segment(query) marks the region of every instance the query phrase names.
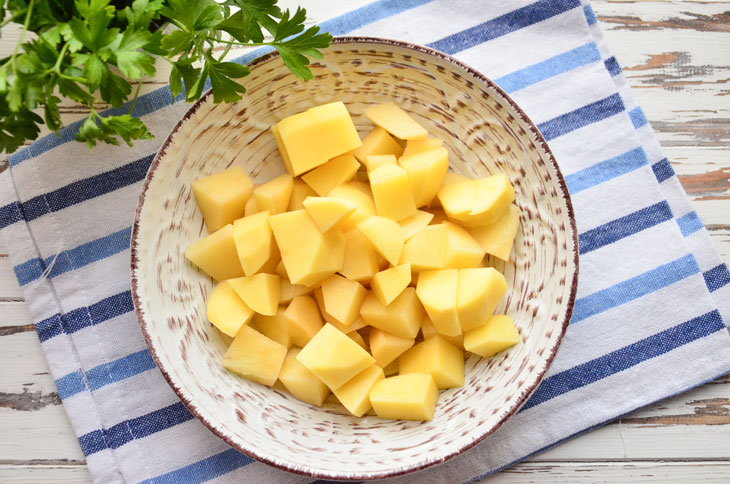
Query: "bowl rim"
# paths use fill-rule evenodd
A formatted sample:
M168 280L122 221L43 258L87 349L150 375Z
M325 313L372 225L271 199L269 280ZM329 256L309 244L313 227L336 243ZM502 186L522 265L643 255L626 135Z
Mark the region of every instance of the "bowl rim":
M281 470L300 475L321 479L330 479L346 481L357 481L390 478L416 472L442 463L472 448L498 429L523 406L542 381L556 355L570 322L576 298L579 268L579 249L577 228L571 198L563 175L556 160L545 139L535 124L512 98L492 80L472 67L448 54L426 46L411 42L372 36L334 36L331 46L357 43L399 47L434 56L453 64L483 82L498 93L516 112L540 144L554 170L562 197L566 205L573 247L573 263L574 267L566 309L565 317L560 326L560 332L535 380L514 402L509 410L500 421L488 430L457 450L436 460L402 467L390 471L362 474L351 474L325 473L294 468L260 455L253 449L244 448L228 437L204 416L183 389L177 385L163 365L152 342L151 333L141 308L141 300L136 272L139 261L139 229L141 212L152 177L174 136L181 127L202 105L212 94L211 88L192 105L175 125L162 143L151 163L144 180L138 200L130 240L131 293L135 312L146 343L154 362L172 389L194 416L216 435L233 448L254 459ZM280 55L277 51L270 51L245 64L252 68Z

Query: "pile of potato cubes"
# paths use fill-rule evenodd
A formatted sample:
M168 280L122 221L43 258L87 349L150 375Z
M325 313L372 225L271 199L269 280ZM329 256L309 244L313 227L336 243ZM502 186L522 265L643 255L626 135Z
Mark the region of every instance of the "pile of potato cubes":
M286 118L271 128L288 173L255 187L245 171L236 166L193 182L192 188L210 235L186 249L186 258L219 282L208 298L207 315L211 323L232 340L223 360L224 368L269 387L279 382L293 397L320 407L331 394L355 417L370 413L386 419L432 420L440 390L464 385L464 349L487 358L519 342L520 336L509 316L492 314L508 287L503 274L485 264L485 253L507 261L519 226L519 214L509 180L503 173L475 180L448 171L449 155L441 139L430 137L423 127L394 103L377 104L364 111L376 127L361 140L343 102L333 102Z

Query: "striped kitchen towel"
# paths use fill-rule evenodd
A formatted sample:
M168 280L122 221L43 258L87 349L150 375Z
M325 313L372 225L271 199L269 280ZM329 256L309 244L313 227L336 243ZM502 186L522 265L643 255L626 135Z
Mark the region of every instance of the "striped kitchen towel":
M548 141L566 177L573 199L579 232L581 272L574 314L558 355L544 381L518 414L482 443L443 464L392 480L396 482L465 482L479 478L648 404L730 372L730 339L725 322L730 321L730 273L717 254L704 227L692 209L640 108L635 104L619 66L606 47L590 6L578 0L492 0L382 0L374 2L312 2L310 12L330 33L383 36L428 45L455 56L496 80L527 112ZM153 130L156 139L136 143L134 148L101 146L92 151L71 140L78 123L10 156L10 168L0 176L0 232L31 310L42 346L94 480L101 482L298 482L312 481L258 463L227 446L196 420L170 389L151 358L137 324L130 295L129 252L130 228L142 180L159 144L188 107L184 102L172 102L169 90L161 89L140 98L132 110Z

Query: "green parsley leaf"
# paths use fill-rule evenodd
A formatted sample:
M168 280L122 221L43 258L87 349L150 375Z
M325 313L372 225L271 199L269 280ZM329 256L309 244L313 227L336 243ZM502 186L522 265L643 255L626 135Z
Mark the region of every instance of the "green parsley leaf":
M155 74L154 58L141 50L148 42L151 36L149 32L136 31L126 30L121 36L118 43L115 43L111 49L113 53L112 58L123 75L132 80L137 80L146 75L151 76Z

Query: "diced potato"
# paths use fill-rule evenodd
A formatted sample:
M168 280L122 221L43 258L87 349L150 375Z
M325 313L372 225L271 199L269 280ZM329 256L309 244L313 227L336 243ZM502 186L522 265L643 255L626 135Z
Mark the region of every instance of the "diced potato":
M495 222L491 224L482 226L467 228L467 230L487 253L505 261L509 260L510 255L517 231L520 225L519 208L512 203L505 214Z
M455 224L450 222L444 222L448 231L448 242L446 267L453 268L460 268L479 267L484 259L485 253L481 246L466 230Z
M248 200L245 205L244 216L248 216L252 215L261 211L261 209L256 198L252 196Z
M332 189L353 179L360 166L360 164L352 154L348 153L334 158L322 165L309 172L302 175L301 179L309 186L320 196L327 196Z
M245 206L251 195L253 188L253 183L244 169L238 166L234 166L209 176L198 179L192 182L192 190L203 216L208 231L213 232L243 216L245 211Z
M364 321L374 327L404 338L415 338L419 330L424 314L424 309L416 294L416 290L409 286L392 302L386 306L382 305L378 299L372 292L367 295L361 306L361 315Z
M430 208L429 211L433 214L433 218L429 224L434 225L442 224L445 222L450 221L449 219L443 210L438 208Z
M299 178L295 178L293 182L292 192L287 209L289 211L303 209L304 207L302 202L308 197L314 196L318 195L312 188Z
M416 212L416 208L409 180L408 175L405 169L395 164L384 164L369 172L370 183L377 214L384 217L397 221L410 216Z
M289 331L289 324L285 316L285 307L279 306L274 316L266 316L259 313L254 315L252 323L256 325L257 330L269 338L286 347L289 348L293 345Z
M410 284L412 276L410 264L404 264L376 273L371 282L371 289L382 305L388 305Z
M415 338L403 338L379 329L373 328L370 332L370 348L377 365L384 368L414 345Z
M490 357L520 342L520 335L511 318L505 315L494 315L487 320L486 324L466 332L464 339L464 346L466 350L486 358Z
M237 332L233 341L224 356L222 364L227 369L258 383L271 387L276 382L287 353L287 348L245 325Z
M447 227L443 224L438 224L425 227L405 243L400 261L401 264L410 263L414 272L439 269L446 267L447 252L448 244L448 232Z
M462 350L450 344L446 339L439 335L434 335L405 352L399 359L399 371L401 375L415 373L428 373L432 375L438 388L443 389L464 386L464 356Z
M265 273L272 274L276 272L276 268L280 262L282 264L281 255L275 243L272 243L272 254L270 258L263 264L257 273Z
M375 362L372 356L346 335L328 323L306 344L297 356L298 360L321 380L331 389L336 389Z
M385 378L384 373L382 368L376 365L372 365L359 373L344 384L332 391L345 408L356 417L360 417L368 411L371 407L369 394L373 386L379 381Z
M348 326L354 322L359 316L361 305L368 291L359 283L335 274L322 281L321 286L325 308L328 314L343 325Z
M357 207L352 201L337 198L325 197L309 197L302 202L305 209L306 209L321 232L326 232L337 225L344 218L354 212Z
M286 310L284 314L292 343L297 346L304 347L311 339L323 326L322 320L318 306L312 297L307 295L301 295L293 298Z
M403 153L403 149L382 127L376 127L367 135L363 138L361 146L353 151L354 156L363 164L366 164L366 158L371 155L393 155L397 157Z
M288 274L286 273L286 269L284 263L280 260L276 267L275 268L274 272L281 277L287 279L288 281Z
M462 332L457 313L457 295L459 279L459 271L455 269L443 269L445 270L424 271L419 274L417 286L417 294L431 321L439 333L449 336L456 336Z
M219 281L243 276L244 272L240 263L233 236L233 224L228 224L201 240L187 247L184 253L187 259L210 276Z
M397 165L397 159L395 155L389 154L384 155L368 155L365 160L365 164L367 168L367 172L368 174L379 167L383 165L388 164Z
M354 229L358 224L375 214L375 207L374 202L371 196L349 183L335 187L330 192L327 197L338 198L351 201L357 206L356 210L341 222L341 230L346 231Z
M389 376L393 375L398 373L399 369L399 367L398 360L396 359L386 366L383 370L386 377Z
M307 286L295 284L291 284L288 279L284 277L280 277L280 294L281 292L280 303L284 304L292 301L295 297L310 294L315 290L315 286Z
M253 189L253 195L256 200L261 211L269 211L270 214L278 214L287 211L293 188L293 180L290 174L283 174L278 177Z
M363 234L373 245L376 251L380 254L392 265L398 265L398 261L400 260L404 245L402 229L398 223L388 218L377 216L373 216L358 224L357 227Z
M361 347L366 350L369 350L367 343L366 343L361 334L356 331L351 331L345 334L354 341Z
M249 276L232 279L228 281L239 296L251 309L257 313L268 316L273 316L277 313L277 309L280 301L281 291L280 280L279 276L265 273L260 273Z
M456 181L442 184L437 194L438 199L444 211L450 218L460 220L456 218L457 216L468 217L471 211L476 192L475 180L467 179L460 181ZM449 178L454 177L458 177L458 174L448 175Z
M426 315L422 322L421 327L421 333L424 340L428 339L433 336L437 334L445 339L454 346L458 348L463 348L463 344L464 334L462 333L456 336L449 336L443 335L438 333L435 327L428 316Z
M233 237L240 264L243 268L245 274L248 276L252 275L259 271L262 267L273 255L276 248L273 241L273 236L268 221L269 212L265 211L241 218L233 222Z
M460 182L467 181L473 181L473 179L466 176L462 174L453 172L448 172L448 170L442 182L443 185L447 185Z
M495 269L491 268L472 268L459 270L459 282L457 308L458 315L462 330L465 332L483 325L493 313L507 289L507 284L503 275Z
M430 223L434 216L432 213L425 211L417 210L415 214L409 217L402 219L398 222L401 226L403 230L404 240L406 241L410 240L413 236Z
M340 273L349 279L360 282L368 282L379 271L378 260L378 255L374 247L361 231L356 228L344 234L346 242L343 267Z
M358 147L362 144L351 118L343 102L335 102L312 108L305 112L290 116L277 123L272 130L274 134L280 152L289 172L293 176L297 176L325 163L330 159L348 152Z
M330 393L330 389L318 378L296 359L297 354L301 351L299 348L291 348L286 355L279 377L288 392L297 399L315 406L321 407L327 397Z
M400 375L386 378L377 382L371 390L369 395L371 404L378 417L387 419L408 420L432 420L439 394L438 389L431 374L422 373L412 373L405 375Z
M468 222L470 226L483 225L494 223L506 213L509 207L515 199L515 192L506 174L499 174L487 177L476 180L476 191L472 209L468 220L463 221Z
M228 281L221 281L213 290L209 296L207 306L207 318L215 327L227 336L234 337L240 328L247 324L255 314L238 295Z
M354 188L355 188L361 192L372 200L372 192L370 188L369 180L362 181L358 179L353 179L346 184ZM373 204L374 207L374 201Z
M406 157L438 148L443 147L443 140L439 138L431 137L420 140L416 140L412 139L407 141L405 149L402 154L403 157Z
M426 139L428 134L426 130L400 107L391 102L376 105L365 109L365 115L375 124L381 127L395 137L405 140L418 139Z
M448 151L442 147L428 151L401 157L398 164L405 169L407 173L414 200L417 207L429 205L440 189L443 180L447 172L449 164Z

